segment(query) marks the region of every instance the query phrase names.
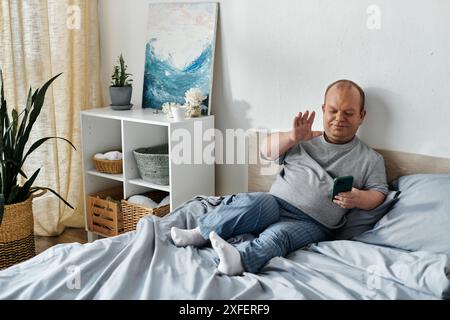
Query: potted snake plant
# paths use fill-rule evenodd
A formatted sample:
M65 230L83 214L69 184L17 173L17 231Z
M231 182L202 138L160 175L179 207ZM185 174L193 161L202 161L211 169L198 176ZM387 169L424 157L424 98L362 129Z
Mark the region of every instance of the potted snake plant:
M27 176L22 168L28 157L45 142L51 139L60 139L67 142L75 149L74 145L69 140L59 137L45 137L37 140L26 150L32 128L39 116L44 102L46 91L52 83L60 74L52 78L41 87L33 92L30 87L25 109L19 113L16 109L12 109L9 116L8 112L7 103L4 96L4 89L3 76L0 68L0 79L1 83L0 92L0 181L0 269L5 268L34 256L35 254L33 213L32 208L32 199L46 191L50 191L72 209L74 208L55 191L48 187L34 186L35 181L41 169L37 169L31 176Z
M127 72L128 65L126 66L122 53L119 58L119 65L114 66L112 76L112 80L110 88L111 108L115 110L126 110L131 109L132 86L131 84L133 80L129 77L133 75Z

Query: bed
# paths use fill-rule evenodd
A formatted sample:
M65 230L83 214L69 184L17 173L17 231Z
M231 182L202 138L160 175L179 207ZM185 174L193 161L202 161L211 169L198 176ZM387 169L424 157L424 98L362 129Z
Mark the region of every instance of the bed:
M448 232L450 224L449 201L445 195L450 184L450 160L440 158L382 150L377 150L384 156L389 181L401 179L398 185L403 193L396 204L367 232L348 240L339 240L316 243L283 257L273 258L259 274L245 273L241 276L230 277L219 274L216 270L214 251L208 246L199 249L191 247L177 248L171 241L169 231L172 226L195 228L195 218L219 206L224 197L208 197L200 195L186 202L164 218L148 217L140 220L136 231L86 244L61 244L50 248L32 259L0 272L0 299L238 299L450 299L450 254ZM267 191L277 173L261 176L261 169L270 165L262 160L249 165L248 191ZM417 203L417 193L422 186L427 190L438 181L439 190L426 195L428 203ZM248 135L249 156L256 150L260 136L259 131ZM229 240L232 244L251 240L253 235L242 235ZM423 214L436 217L424 219ZM417 183L421 179L427 183Z

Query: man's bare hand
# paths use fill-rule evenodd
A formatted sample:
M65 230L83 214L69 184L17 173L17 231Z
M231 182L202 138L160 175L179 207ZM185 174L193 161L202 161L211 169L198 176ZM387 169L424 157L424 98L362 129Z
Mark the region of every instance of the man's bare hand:
M352 187L352 191L348 192L342 192L335 196L334 203L345 209L352 209L356 207L360 208L361 198L361 190Z
M314 121L315 115L314 110L309 116L309 109L303 115L301 111L297 115L293 120L292 129L290 133L289 138L291 141L296 143L302 141L306 141L318 136L322 135L322 131L312 131L312 125Z

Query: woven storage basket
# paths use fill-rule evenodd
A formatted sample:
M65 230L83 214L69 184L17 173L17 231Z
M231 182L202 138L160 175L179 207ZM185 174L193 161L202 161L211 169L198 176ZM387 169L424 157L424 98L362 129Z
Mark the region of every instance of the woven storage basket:
M110 174L119 174L123 172L123 169L122 160L103 160L97 159L93 156L92 159L98 172Z
M88 205L88 226L89 230L104 236L115 236L123 232L123 219L120 202L123 198L123 191L122 187L117 187L88 195ZM110 197L116 201L106 199Z
M4 210L4 214L2 222L0 226L0 269L4 269L13 265L31 258L35 256L34 223L33 219L32 202L33 197L31 196L25 201L17 204L5 205Z
M154 215L160 217L164 216L170 212L170 205L168 204L164 206L156 208L150 208L142 206L137 204L131 203L126 200L122 200L121 203L123 218L124 232L132 231L135 230L138 223L141 218L148 215ZM168 195L168 193L163 191L154 190L143 195L150 198L154 201L158 203Z
M160 185L169 185L169 165L168 144L145 148L140 148L133 151L134 156L136 161L139 172L142 179L149 182Z

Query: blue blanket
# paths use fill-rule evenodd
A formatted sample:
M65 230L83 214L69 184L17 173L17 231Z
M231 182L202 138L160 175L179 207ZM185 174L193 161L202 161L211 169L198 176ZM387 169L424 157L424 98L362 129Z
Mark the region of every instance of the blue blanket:
M450 282L448 275L450 268L450 260L447 255L424 252L414 252L351 241L331 241L314 244L283 257L273 258L259 274L245 273L241 276L230 277L217 273L214 252L209 246L202 248L187 247L178 249L172 242L170 236L170 227L192 228L196 226L195 218L220 205L221 197L198 197L188 201L164 218L148 217L141 220L136 231L86 244L60 244L49 249L32 259L0 272L0 299L436 299L449 298ZM249 234L230 239L230 243L250 240Z

